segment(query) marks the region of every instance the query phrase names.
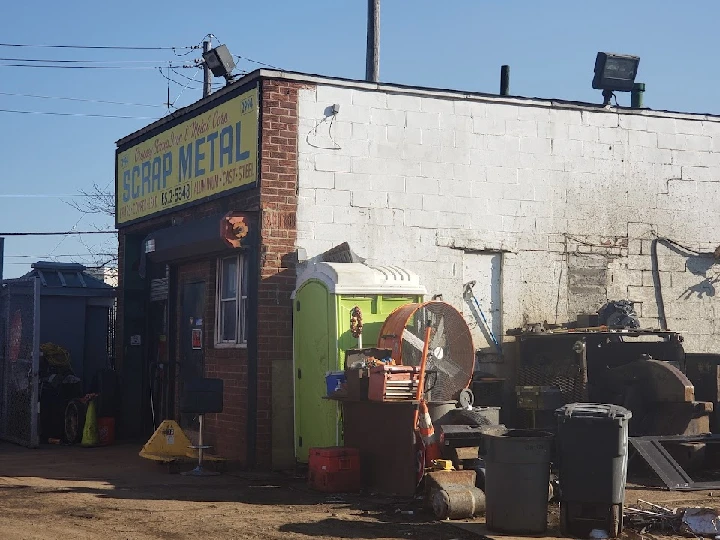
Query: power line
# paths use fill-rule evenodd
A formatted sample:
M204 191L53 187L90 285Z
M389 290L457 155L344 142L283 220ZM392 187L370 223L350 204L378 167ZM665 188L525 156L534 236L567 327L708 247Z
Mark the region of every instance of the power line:
M199 82L196 78L187 76L177 71L176 72L176 68L170 67L170 70L177 75L187 80L195 83L199 83ZM196 66L197 68L193 75L196 76L197 72L203 66L199 65L201 66Z
M49 252L48 258L52 257L55 252L69 236L70 233L63 235L63 236L54 247L50 253ZM87 214L83 213L79 218L73 225L70 230L70 232L76 231L81 221L85 218ZM82 241L82 237L77 238Z
M101 256L103 257L108 256L114 256L117 254L111 253L82 253L80 254L62 254L54 255L54 257L78 257ZM5 255L4 258L25 258L42 259L45 255Z
M152 70L166 66L119 66L97 65L66 65L44 64L22 63L0 63L0 67L40 68L49 69L81 69L85 70L92 69L105 69L128 70ZM175 68L191 68L196 66L169 66Z
M108 118L127 119L157 120L157 117L136 116L114 115L95 114L83 113L69 113L45 111L31 111L7 109L0 109L0 113L26 114L33 115L48 115L59 116L82 117Z
M0 232L0 237L5 236L11 237L26 236L50 236L73 235L96 234L117 234L117 230L107 230L85 231L72 231L54 232Z
M49 48L72 49L90 49L113 50L171 50L176 51L176 50L199 49L199 46L164 46L156 47L134 46L108 46L86 45L54 45L32 44L0 43L0 47L31 48Z
M177 102L183 94L188 88L193 89L189 85L181 85L182 89L170 106L174 107ZM193 78L190 78L180 73L173 69L171 71L176 74L189 80L196 83L200 82ZM200 68L198 67L193 75L193 77L197 76L198 71L199 72Z
M260 61L254 60L250 58L241 56L239 55L235 55L236 58L260 65L274 69L280 70L283 69Z
M161 64L167 61L165 60L114 60L110 61L104 60L80 60L58 59L46 59L24 58L12 58L0 57L0 61L15 62L40 63L78 64L131 64L135 63L144 64Z
M0 194L0 198L67 198L90 197L95 195L93 194L86 194L82 193L78 194L19 194L9 193L7 194Z
M157 68L161 76L170 82L187 89L194 90L198 89L199 88L195 87L188 86L170 77L164 73L163 72L161 67Z
M104 100L79 98L56 96L51 96L31 94L0 92L0 95L16 97L22 97L44 99L62 100L92 103L118 105L130 106L147 107L157 107L162 108L164 105L127 102L123 102Z
M112 268L107 266L110 262L113 262L113 260L109 260L111 261L108 261L102 265L96 265L90 266L86 264L82 264L84 265L86 269L93 269ZM9 265L21 265L26 266L30 263L26 262L21 262L9 261L4 263L4 264Z

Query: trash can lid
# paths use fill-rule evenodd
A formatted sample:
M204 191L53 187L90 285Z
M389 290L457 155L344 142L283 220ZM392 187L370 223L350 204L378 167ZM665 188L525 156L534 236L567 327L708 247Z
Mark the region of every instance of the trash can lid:
M609 404L581 403L571 403L557 409L554 413L558 416L587 418L602 419L630 419L632 416L632 412L625 408L617 405Z

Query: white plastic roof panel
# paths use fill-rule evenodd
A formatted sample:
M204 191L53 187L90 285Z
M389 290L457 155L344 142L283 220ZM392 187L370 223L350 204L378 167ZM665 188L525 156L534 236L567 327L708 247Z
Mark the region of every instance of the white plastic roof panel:
M399 294L404 295L423 295L427 294L425 287L421 285L417 274L396 266L379 266L375 267L360 263L323 263L317 263L310 267L300 276L298 289L306 282L310 280L318 280L324 283L332 294L343 295Z

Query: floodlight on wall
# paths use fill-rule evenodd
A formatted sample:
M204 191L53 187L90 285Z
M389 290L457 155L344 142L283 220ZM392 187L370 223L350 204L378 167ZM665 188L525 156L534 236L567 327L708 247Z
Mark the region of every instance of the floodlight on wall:
M603 90L604 104L608 105L614 92L629 92L633 90L633 86L636 78L640 59L638 56L599 52L598 51L595 63L595 72L592 84L592 88Z
M203 59L207 67L215 77L223 77L228 81L232 78L231 74L236 65L231 54L224 44L203 53Z

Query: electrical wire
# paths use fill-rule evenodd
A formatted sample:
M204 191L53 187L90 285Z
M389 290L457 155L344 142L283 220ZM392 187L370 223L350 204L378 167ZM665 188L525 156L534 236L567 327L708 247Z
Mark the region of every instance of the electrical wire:
M272 69L281 70L282 68L269 64L246 57L244 57L240 55L235 55L235 58L242 60L243 60L256 64L271 68Z
M149 107L158 107L162 109L163 105L155 104L138 103L130 102L123 102L106 100L68 97L58 96L49 96L45 95L29 94L5 92L0 92L0 95L14 97L21 97L42 99L61 100L90 103L105 104L128 106Z
M156 47L134 46L107 46L85 45L53 45L31 44L5 43L0 43L0 47L29 48L49 48L72 49L84 49L117 50L173 50L198 49L198 46L166 46Z
M138 116L116 115L95 114L87 113L69 113L50 111L32 111L8 109L0 109L0 113L24 114L29 115L48 115L57 116L80 117L108 118L123 119L153 120L157 120L157 117Z
M113 260L109 260L101 265L94 266L96 265L89 265L83 264L87 270L88 269L96 269L111 268L107 266ZM4 263L4 264L9 265L18 265L27 266L29 262L19 262L9 261ZM54 261L57 262L59 261Z
M49 254L47 258L53 257L54 252L57 250L68 237L69 235L67 234L62 237ZM87 214L82 214L80 217L71 228L70 231L75 231L81 222Z
M6 194L0 194L0 198L16 198L20 199L25 198L67 198L90 197L95 195L93 194L22 194L8 193Z
M183 85L183 88L175 99L170 106L174 108L177 102L183 94L189 87L189 85ZM170 70L173 71L173 72L186 78L188 78L174 70ZM199 71L199 67L194 74L195 77ZM197 83L198 81L194 79L189 79L192 81Z
M102 69L107 70L111 69L120 70L153 70L162 66L119 66L97 65L65 65L43 64L37 64L29 63L25 64L15 63L0 63L0 67L13 67L32 68L55 69L80 69L84 70L97 69ZM171 66L177 68L187 68L194 67L196 66Z
M54 257L86 257L90 255L103 257L108 256L114 256L117 254L109 253L79 253L77 254L59 254ZM3 256L6 258L23 258L40 259L48 255L7 255L7 254Z
M706 257L714 257L714 252L702 252L688 247L673 240L663 237L658 237L655 238L661 242L667 243L679 248L685 251L699 256Z
M187 86L182 83L179 82L162 72L162 68L158 67L160 68L157 68L162 77L171 82L179 86L193 90L197 90L198 88L197 87L193 87Z
M11 237L36 236L56 236L78 234L76 235L87 234L117 234L117 230L107 230L85 231L78 231L70 230L72 231L53 232L0 232L0 237L4 236Z
M197 45L195 45L192 49L187 52L180 54L176 53L175 51L176 56L180 57L190 55L193 51L194 50L201 49L202 47L203 42L206 38L210 38L210 42L212 43L212 39L217 37L210 33L208 33L199 41Z
M198 65L196 70L192 77L190 77L181 73L177 71L173 68L171 66L170 70L177 75L188 80L189 81L197 83L201 82L195 78L198 70L202 67L202 65Z
M46 59L24 58L14 58L0 57L0 61L13 62L42 63L76 64L131 64L135 63L142 64L161 64L165 62L165 60L114 60L110 61L104 60L80 60L58 59Z

